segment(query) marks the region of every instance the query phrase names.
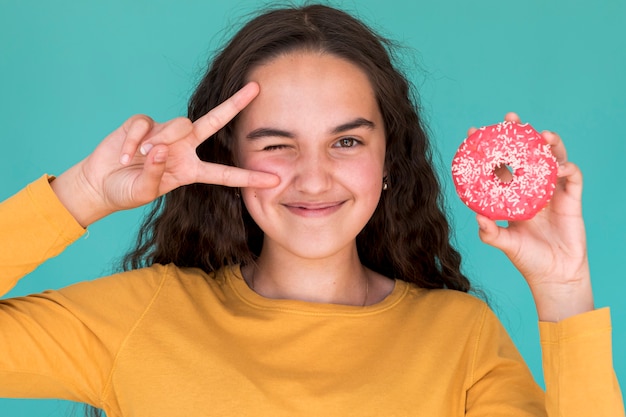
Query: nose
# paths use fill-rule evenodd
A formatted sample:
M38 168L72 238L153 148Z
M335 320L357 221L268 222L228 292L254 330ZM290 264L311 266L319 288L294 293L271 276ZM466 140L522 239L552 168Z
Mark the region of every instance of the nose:
M294 183L296 189L301 192L309 194L318 194L322 193L330 188L332 184L332 162L327 154L321 151L313 151L309 152L302 152L296 161Z

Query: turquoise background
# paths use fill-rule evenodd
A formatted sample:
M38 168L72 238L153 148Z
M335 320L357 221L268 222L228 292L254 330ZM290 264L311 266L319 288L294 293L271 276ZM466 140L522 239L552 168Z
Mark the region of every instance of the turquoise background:
M611 305L614 328L614 361L619 380L626 385L626 279L624 266L626 239L624 171L626 100L626 1L528 0L524 2L441 0L436 2L387 0L332 2L356 13L374 27L405 45L406 68L419 90L424 113L437 149L458 244L465 259L464 269L488 294L492 304L536 376L542 384L540 352L534 305L523 279L500 252L479 242L473 214L455 196L449 173L449 163L468 127L499 122L507 111L515 111L538 129L558 131L567 143L570 160L579 163L585 175L584 209L588 232L588 241L597 307ZM242 16L266 2L252 1L231 2L210 0L130 1L17 1L0 0L0 130L0 200L7 197L44 173L58 174L88 154L102 138L133 114L142 112L162 121L185 113L187 97L200 76L208 54L243 21ZM143 210L137 210L113 215L90 228L90 234L69 248L65 253L42 266L9 293L14 296L54 288L109 273L116 267L117 259L129 246ZM71 403L53 400L0 400L0 416L66 416L74 413Z

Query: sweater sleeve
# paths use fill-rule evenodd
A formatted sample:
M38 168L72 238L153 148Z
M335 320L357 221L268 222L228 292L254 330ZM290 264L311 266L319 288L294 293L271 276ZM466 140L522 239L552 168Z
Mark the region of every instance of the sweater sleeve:
M98 407L111 410L109 391L116 358L137 323L146 312L165 279L167 267L155 266L76 284L57 291L46 291L40 294L0 300L0 397L17 398L57 398L89 403ZM43 177L0 205L0 292L5 293L21 278L47 259L60 253L67 246L84 233L83 229L64 208L51 189L47 177Z
M466 416L490 416L607 417L624 417L624 406L612 362L610 313L608 308L598 310L578 315L557 323L539 322L546 390L545 395L533 381L530 373L502 325L492 312L486 308L480 320L476 334L475 346L470 375L470 386L468 390Z
M133 333L134 329L150 308L152 300L157 296L167 275L167 267L156 266L152 268L136 270L90 281L83 282L55 291L48 291L23 297L0 300L0 397L15 398L56 398L88 403L104 409L109 409L115 405L105 403L115 400L111 396L111 383L117 357Z
M624 406L618 382L613 368L610 312L608 307L572 317L557 323L539 322L544 371L546 387L546 408L550 417L576 417L580 416L609 417L624 417Z
M0 296L7 293L17 282L20 278L32 271L46 260L57 255L85 232L56 197L49 184L49 177L44 176L4 202L0 203L0 280Z

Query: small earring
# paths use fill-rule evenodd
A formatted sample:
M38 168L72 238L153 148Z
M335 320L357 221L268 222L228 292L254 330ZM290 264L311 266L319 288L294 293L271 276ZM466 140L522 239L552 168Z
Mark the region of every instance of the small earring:
M236 198L240 198L241 197L239 188L238 188L236 189L235 190L235 194Z
M385 190L389 189L388 188L388 180L386 175L384 178L383 176L383 185L382 189Z

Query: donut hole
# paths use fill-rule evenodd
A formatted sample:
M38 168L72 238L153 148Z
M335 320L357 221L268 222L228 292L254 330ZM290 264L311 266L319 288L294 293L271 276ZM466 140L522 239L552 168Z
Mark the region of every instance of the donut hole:
M514 175L514 171L510 165L504 164L499 164L494 170L495 175L496 175L501 182L506 183L510 183L512 180Z

